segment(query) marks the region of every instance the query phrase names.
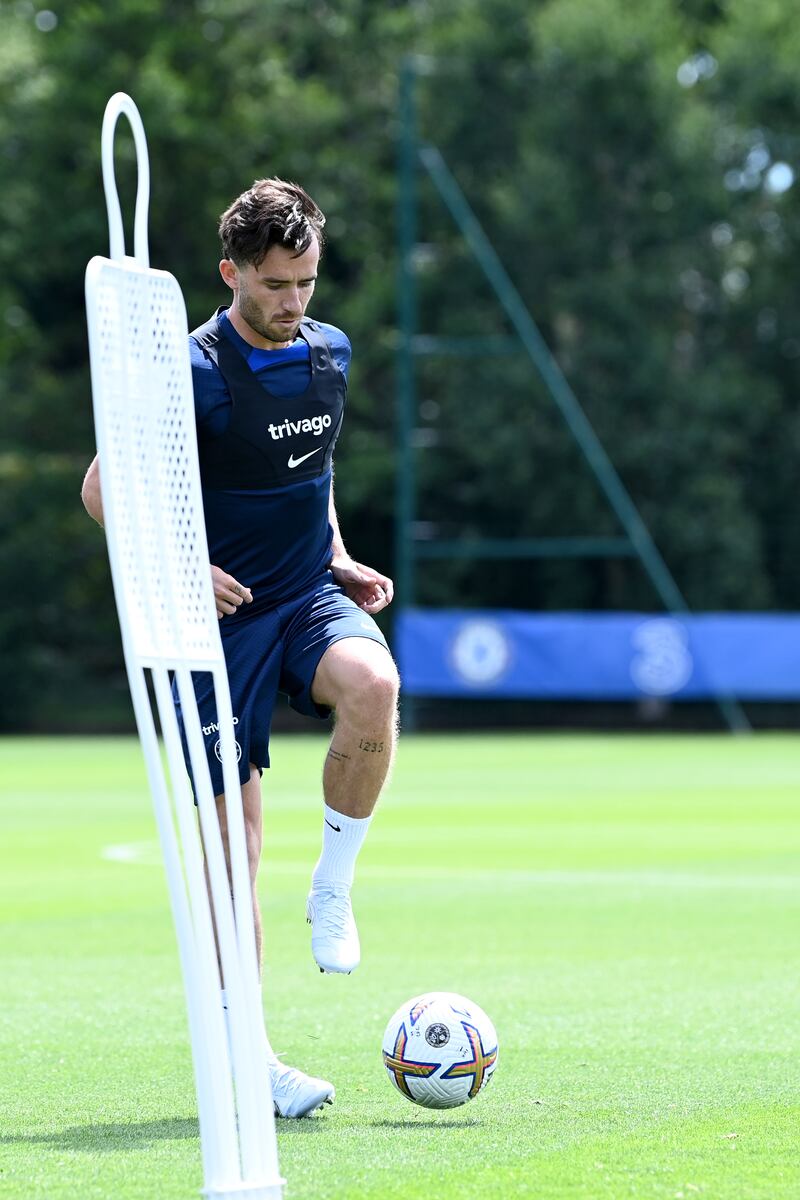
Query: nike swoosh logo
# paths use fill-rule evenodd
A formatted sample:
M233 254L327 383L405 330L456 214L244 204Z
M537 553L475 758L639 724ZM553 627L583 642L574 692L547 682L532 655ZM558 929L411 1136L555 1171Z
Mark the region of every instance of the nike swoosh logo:
M338 826L333 824L325 818L325 823L335 831L337 832L341 832L341 828Z
M296 459L295 459L293 453L290 457L287 464L289 469L293 469L321 450L322 446L321 445L308 453Z

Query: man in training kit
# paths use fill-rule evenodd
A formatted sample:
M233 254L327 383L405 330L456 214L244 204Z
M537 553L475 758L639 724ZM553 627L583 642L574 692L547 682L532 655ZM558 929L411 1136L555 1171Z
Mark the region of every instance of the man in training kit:
M213 584L232 699L259 958L262 938L255 883L262 846L261 770L269 765L268 745L271 715L278 692L284 692L295 710L316 718L335 713L334 732L323 770L324 801L321 854L313 872L307 904L313 956L322 972L350 973L360 962L360 948L350 900L355 862L392 760L396 735L397 671L373 616L392 601L392 580L348 556L339 530L333 495L332 455L344 414L351 346L342 330L304 317L315 287L325 216L299 185L272 179L258 181L229 207L219 220L223 257L218 268L234 299L189 336L202 487ZM334 1097L333 1085L281 1064L270 1048L271 1082L278 1115L301 1117ZM218 726L210 674L194 675L202 729L224 842L227 836ZM102 524L99 464L94 458L81 492L89 514Z

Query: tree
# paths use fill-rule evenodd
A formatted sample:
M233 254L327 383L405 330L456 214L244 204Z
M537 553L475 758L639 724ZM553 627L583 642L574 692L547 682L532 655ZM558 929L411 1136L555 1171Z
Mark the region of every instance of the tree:
M11 169L0 192L0 389L1 572L11 583L0 617L0 654L17 687L0 701L0 728L113 727L130 720L103 538L81 511L77 494L93 445L82 287L85 262L106 247L106 219L100 179L99 128L106 99L119 88L132 93L145 119L152 159L151 260L178 276L196 324L225 299L216 277L216 216L255 176L275 174L301 179L328 214L329 248L313 312L346 328L355 347L348 416L338 455L338 497L345 534L360 559L391 562L395 327L396 90L399 62L408 52L428 55L432 70L419 84L421 134L439 146L549 341L689 600L697 608L795 607L800 599L800 534L792 517L800 422L796 410L800 318L792 270L798 238L797 26L788 0L765 4L604 0L553 0L532 7L526 0L448 0L436 5L313 0L121 0L112 6L74 0L45 14L24 3L3 7L4 37L0 53L0 148ZM617 526L526 359L484 352L509 330L485 282L429 184L422 186L418 261L422 330L474 340L475 356L421 362L420 516L443 534L611 533ZM630 562L494 563L490 571L463 561L439 564L421 579L422 601L549 608L658 606L640 567ZM133 210L132 145L119 139L118 171L127 213Z

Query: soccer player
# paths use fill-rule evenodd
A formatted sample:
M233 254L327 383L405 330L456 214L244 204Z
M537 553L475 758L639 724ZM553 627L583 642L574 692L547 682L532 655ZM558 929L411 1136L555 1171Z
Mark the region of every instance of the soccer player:
M313 872L307 903L312 952L321 972L350 973L360 962L360 947L350 899L355 863L392 760L395 745L398 675L385 641L372 616L392 602L392 579L350 558L339 530L333 495L333 452L344 414L351 346L342 330L306 317L323 247L324 214L300 186L278 179L258 180L223 213L219 228L223 256L218 268L233 300L189 336L201 476L213 584L232 699L259 958L261 962L261 923L255 888L262 843L261 771L269 765L269 726L278 691L286 694L293 709L314 718L336 714L333 735L323 769L322 851ZM282 1064L270 1049L271 1079L277 1114L297 1118L333 1099L333 1085ZM210 675L199 674L194 683L224 842L227 838L218 723ZM102 524L99 460L95 457L84 480L82 498L89 514Z

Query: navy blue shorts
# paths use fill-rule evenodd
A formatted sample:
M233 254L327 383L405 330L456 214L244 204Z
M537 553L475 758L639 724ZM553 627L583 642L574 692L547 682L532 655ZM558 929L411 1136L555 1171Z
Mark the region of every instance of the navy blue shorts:
M260 768L269 767L269 735L273 709L279 692L288 696L291 707L302 714L323 719L329 716L329 708L313 703L310 690L318 664L327 649L337 641L351 637L368 638L389 649L375 621L360 609L334 581L331 573L326 571L313 588L287 603L254 616L223 617L221 634L229 681L241 783L248 781L250 762ZM193 679L214 794L222 794L223 788L219 733L211 673L195 672ZM191 776L180 703L173 689L187 767Z

